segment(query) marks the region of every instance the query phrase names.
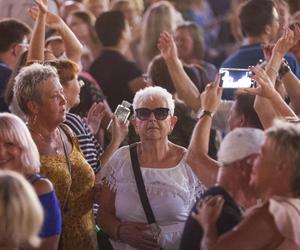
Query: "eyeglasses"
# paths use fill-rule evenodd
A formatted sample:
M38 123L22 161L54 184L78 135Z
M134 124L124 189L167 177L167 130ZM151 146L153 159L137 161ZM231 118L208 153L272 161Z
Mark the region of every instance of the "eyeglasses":
M152 112L154 115L156 120L164 120L168 117L169 113L169 108L158 108L154 109L142 108L137 108L139 109L135 109L135 112L136 116L138 119L143 121L148 120Z

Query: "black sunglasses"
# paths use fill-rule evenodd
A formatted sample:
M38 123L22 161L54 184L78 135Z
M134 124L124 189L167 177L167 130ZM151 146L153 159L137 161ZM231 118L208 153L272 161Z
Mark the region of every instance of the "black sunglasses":
M169 113L169 108L158 108L154 109L142 108L137 108L139 109L135 109L135 112L136 116L138 119L143 121L148 120L152 112L154 115L156 120L164 120L168 117Z

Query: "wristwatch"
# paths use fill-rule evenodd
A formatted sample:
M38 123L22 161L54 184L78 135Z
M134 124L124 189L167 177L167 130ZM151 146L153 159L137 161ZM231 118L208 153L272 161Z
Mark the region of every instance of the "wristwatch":
M200 119L204 117L204 116L208 116L212 118L213 118L213 114L214 116L213 112L205 110L203 110L201 116L198 118Z

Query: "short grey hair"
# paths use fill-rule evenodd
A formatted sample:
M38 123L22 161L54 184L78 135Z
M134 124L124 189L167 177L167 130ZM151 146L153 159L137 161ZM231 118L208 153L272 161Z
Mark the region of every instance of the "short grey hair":
M21 154L20 156L22 164L22 173L26 175L30 175L35 173L39 173L40 169L40 159L38 150L36 145L32 138L30 133L27 127L23 121L18 117L12 114L6 113L0 113L0 138L6 141L12 142L14 144L19 146L21 150Z
M155 98L159 98L166 102L167 106L170 110L170 114L173 116L174 115L175 103L172 94L171 94L165 89L161 87L157 86L150 86L142 89L137 92L136 92L135 96L133 100L133 109L135 110L142 101L143 103L143 101Z
M28 116L29 112L27 105L28 101L35 101L39 103L41 102L41 97L39 92L39 88L42 83L47 80L51 78L55 78L59 80L57 73L57 70L53 67L49 65L43 65L36 63L22 68L16 77L15 82L14 89L14 93L16 97L18 104L23 112Z
M280 157L280 159L289 164L293 171L292 188L294 195L298 197L300 196L300 124L290 123L286 121L276 120L273 125L265 132L267 137L271 139L275 144L276 155Z

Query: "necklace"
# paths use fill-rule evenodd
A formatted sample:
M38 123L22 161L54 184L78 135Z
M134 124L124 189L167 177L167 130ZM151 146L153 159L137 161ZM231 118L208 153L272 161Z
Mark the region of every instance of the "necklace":
M53 140L48 139L39 132L38 132L30 127L28 127L30 131L34 133L39 136L42 141L46 144L49 145L52 150L58 155L61 153L60 146L57 138L60 138L60 132L58 128L55 129L55 136L54 140ZM49 141L49 140L50 140L50 144Z

